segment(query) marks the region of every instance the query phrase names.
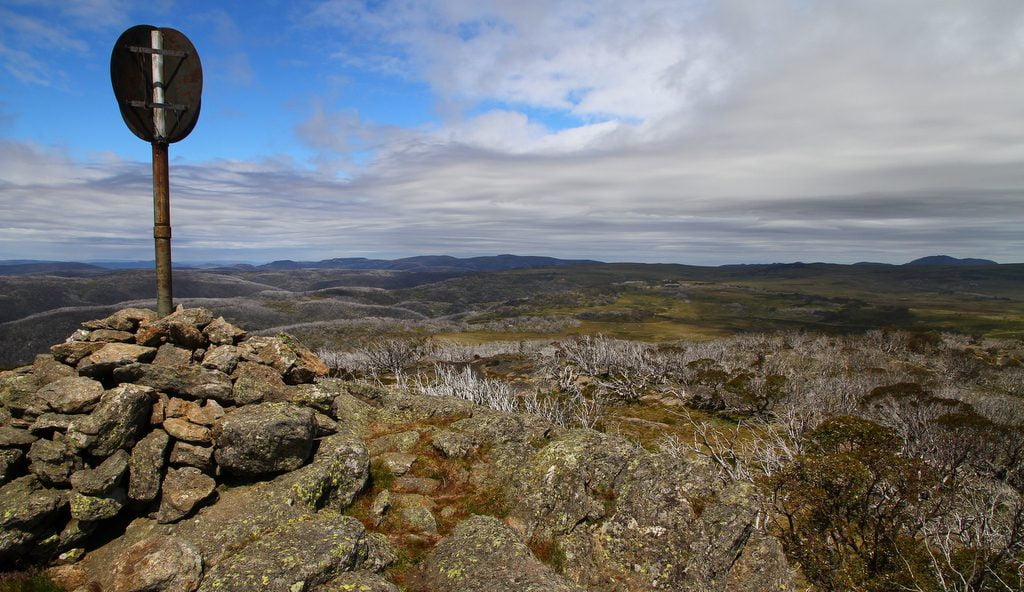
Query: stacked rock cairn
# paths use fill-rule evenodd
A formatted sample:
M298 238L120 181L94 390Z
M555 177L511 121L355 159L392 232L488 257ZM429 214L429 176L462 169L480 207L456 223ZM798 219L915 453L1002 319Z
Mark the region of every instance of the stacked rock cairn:
M330 401L319 401L314 381L329 370L314 354L287 336L252 337L204 308L181 308L159 320L154 311L130 308L89 323L30 365L0 374L0 565L72 560L83 552L90 538L113 534L134 517L149 516L163 523L177 522L216 500L217 485L233 479L259 478L297 469L310 461L316 438L332 433L338 426L329 415Z

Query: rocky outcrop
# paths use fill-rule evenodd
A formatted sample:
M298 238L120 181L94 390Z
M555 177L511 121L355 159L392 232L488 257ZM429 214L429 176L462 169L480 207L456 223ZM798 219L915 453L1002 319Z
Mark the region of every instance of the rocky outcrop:
M50 573L70 588L110 591L282 590L395 592L395 581L416 590L641 592L649 590L731 592L792 590L792 575L779 542L758 528L758 491L740 483L725 488L709 465L682 456L650 452L621 437L588 430L561 430L531 415L497 413L464 401L323 378L326 368L311 352L287 337L251 337L204 309L181 309L161 320L148 310L129 309L90 323L29 366L0 374L0 564L64 562ZM403 563L382 575L401 555Z

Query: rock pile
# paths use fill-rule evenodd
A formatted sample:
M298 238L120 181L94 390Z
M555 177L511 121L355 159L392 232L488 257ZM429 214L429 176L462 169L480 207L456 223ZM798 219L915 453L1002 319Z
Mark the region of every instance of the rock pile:
M90 536L114 522L148 514L162 524L186 518L213 499L219 482L238 477L267 477L304 467L313 457L315 440L335 432L338 424L329 416L331 402L311 383L329 370L315 355L286 336L247 338L245 332L202 308L180 309L161 320L150 310L124 309L106 318L84 323L83 328L29 366L0 374L0 564L50 560L63 554L75 554Z

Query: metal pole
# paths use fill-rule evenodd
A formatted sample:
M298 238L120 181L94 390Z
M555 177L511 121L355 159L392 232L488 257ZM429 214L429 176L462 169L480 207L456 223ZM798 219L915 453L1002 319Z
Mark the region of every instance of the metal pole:
M173 308L172 297L171 236L169 197L168 154L168 143L154 142L152 146L154 213L154 230L157 285L157 315L162 317L170 314Z
M153 180L154 194L154 223L155 257L157 280L157 312L160 317L170 315L173 306L172 299L171 234L169 198L168 150L166 140L165 110L161 107L154 107L153 112L155 136L156 141L152 143ZM165 103L163 73L163 56L159 53L152 53L153 103L161 104ZM151 33L151 43L154 50L163 50L163 40L161 31L154 29Z

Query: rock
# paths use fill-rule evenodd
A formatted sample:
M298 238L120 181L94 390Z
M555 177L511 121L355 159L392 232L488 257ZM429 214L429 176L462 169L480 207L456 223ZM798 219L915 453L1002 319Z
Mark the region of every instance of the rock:
M199 405L193 401L188 401L174 397L170 397L167 401L164 413L164 418L185 418L190 412L199 408Z
M682 571L682 585L687 586L701 585L712 591L723 590L731 569L754 531L759 507L755 486L745 482L735 482L719 493L716 503L711 504L703 511L696 526L697 533L690 545L689 557Z
M438 534L437 523L435 517L429 509L421 505L403 506L398 509L397 515L403 523L414 531L427 534Z
M146 321L151 321L157 319L157 313L151 310L136 308L125 308L118 311L103 319L87 321L81 325L88 329L107 329L121 331L132 332L136 330L141 322Z
M188 466L197 468L203 472L212 473L214 469L213 454L213 446L207 447L199 446L183 442L175 442L170 455L170 464L173 466Z
M213 431L216 461L222 471L233 475L252 476L269 474L297 469L303 465L311 454L315 429L313 414L311 410L284 403L262 403L238 408L228 413L214 424Z
M377 456L385 452L397 452L408 453L419 443L420 433L414 430L410 430L402 432L384 435L373 440L369 443L368 448L372 456Z
M57 558L58 562L74 562L81 558L85 550L80 547L91 535L95 533L99 525L95 522L89 521L82 521L75 519L71 519L60 532L57 547L59 554Z
M0 486L13 479L16 475L22 472L25 456L24 451L17 449L0 449Z
M192 339L194 334L188 328L198 332L212 321L212 312L202 308L191 308L178 310L163 318L151 320L141 323L136 333L136 343L149 346L157 346L172 339L172 331L177 333L179 338L184 337L184 341L178 341L179 345L188 346L184 344ZM205 336L201 339L205 341Z
M63 492L46 488L34 475L27 475L14 480L0 487L0 560L11 566L27 552L31 551L34 543L56 532L60 528L57 522L68 503Z
M506 592L510 591L539 592L579 592L583 590L564 580L549 567L538 560L509 527L491 516L474 516L457 525L452 534L440 542L427 556L422 565L425 589L452 592Z
M154 401L151 409L150 420L150 425L157 426L161 425L166 417L166 410L169 398L166 394L157 392L157 397Z
M290 485L291 493L289 503L315 509L326 507L341 511L348 507L356 496L366 485L369 475L369 455L363 443L359 439L346 435L340 434L323 439L311 463L281 478L281 483Z
M371 572L359 571L343 573L326 584L315 588L312 592L399 592L399 588L379 575Z
M239 344L239 352L243 360L257 362L272 367L281 375L287 384L300 384L312 382L315 378L325 376L329 373L329 368L309 350L287 335L282 335L275 337L253 337Z
M196 407L189 410L186 415L187 419L193 423L205 426L211 426L225 414L223 407L213 399L208 399L201 408Z
M391 495L389 490L383 490L375 497L371 505L370 512L374 519L375 525L379 527L384 520L392 504L391 499Z
M40 387L51 383L61 378L77 376L77 371L72 367L57 361L52 355L40 354L34 359L32 373Z
M222 402L231 402L232 385L229 377L222 372L195 366L187 366L174 368L144 364L134 364L116 369L113 376L116 381L133 383L150 387L170 395L196 399L205 399L212 398Z
M96 342L69 341L64 343L52 346L50 350L55 359L69 365L76 365L83 359L103 348L105 344Z
M237 366L239 359L239 355L238 348L232 345L222 345L210 348L204 355L201 363L203 367L217 370L228 374L232 374Z
M332 412L332 405L337 395L323 385L319 384L301 384L290 387L286 393L286 401L295 404L313 408L325 414Z
M34 417L45 411L47 403L36 395L39 388L35 378L30 374L22 374L11 371L0 373L0 408L5 409L10 414L15 417L29 416Z
M285 524L231 555L212 568L203 580L199 590L211 592L237 592L256 590L271 592L288 592L311 589L332 579L342 573L354 570L367 560L369 555L368 537L364 527L356 519L329 511L323 511L302 520Z
M744 547L740 555L730 569L724 583L724 592L753 592L768 591L791 592L795 589L793 573L789 566L779 540L755 531Z
M8 426L4 426L0 425L0 447L26 447L38 440L38 436L34 436L30 431Z
M123 448L130 448L143 429L149 423L152 402L157 399L155 391L148 387L131 384L121 384L117 388L104 392L99 404L93 412L80 421L74 421L68 430L68 437L79 447L98 457L106 457Z
M158 347L157 353L151 364L156 365L174 367L185 366L191 362L192 354L190 350L177 347L169 343L166 343Z
M377 458L389 469L391 473L397 477L403 476L410 471L417 458L415 454L389 452L380 454Z
M211 478L195 467L185 467L178 469L170 468L163 480L160 508L156 514L158 522L163 523L175 522L191 514L203 502L209 499L215 490L216 482Z
M280 375L274 368L253 362L241 362L237 366L233 377L235 381L232 398L235 403L241 405L270 401L280 401L285 399L287 388Z
M208 344L206 336L194 325L181 322L173 322L168 325L168 330L170 342L189 350L195 350L205 348Z
M203 572L203 559L197 547L188 541L176 536L154 535L131 546L117 558L113 565L113 580L111 592L192 592L198 588Z
M155 500L160 490L163 471L165 465L167 450L170 440L166 432L160 429L156 429L140 440L132 450L129 461L129 486L128 495L133 501L142 502L149 502Z
M126 500L124 489L116 489L106 496L94 496L84 495L78 492L72 492L70 499L71 517L80 521L94 522L115 517L123 507Z
M144 347L139 345L122 343L107 343L98 350L88 355L78 362L77 367L80 374L86 376L103 378L109 375L116 368L136 363L147 362L154 358L157 350L151 347Z
M69 415L54 413L43 413L36 418L29 429L34 434L43 437L52 436L53 432L66 432L74 422L83 420L86 416L82 414Z
M431 445L446 458L464 458L472 453L476 448L476 444L472 436L461 432L441 429L431 433Z
M100 400L104 391L103 385L98 381L85 377L74 376L59 379L41 388L36 395L46 401L50 409L62 414L76 414L87 413L93 410Z
M241 340L246 336L246 332L228 322L222 317L218 317L211 322L203 331L210 343L216 345L224 345L231 346Z
M29 467L30 472L37 476L44 484L57 486L66 486L70 484L71 474L83 467L82 459L75 454L74 450L65 439L56 433L53 440L40 439L33 443L28 453Z
M325 437L339 432L339 423L322 413L315 413L314 417L316 437Z
M204 426L192 423L184 419L178 418L167 418L163 424L163 428L169 435L178 440L195 444L208 444L212 442L211 430Z
M117 343L134 343L134 334L130 332L107 329L99 329L91 332L86 340L92 342Z
M130 456L125 450L118 450L94 469L82 469L72 474L70 479L72 487L78 492L85 495L102 496L108 494L120 484L122 478L127 470Z

